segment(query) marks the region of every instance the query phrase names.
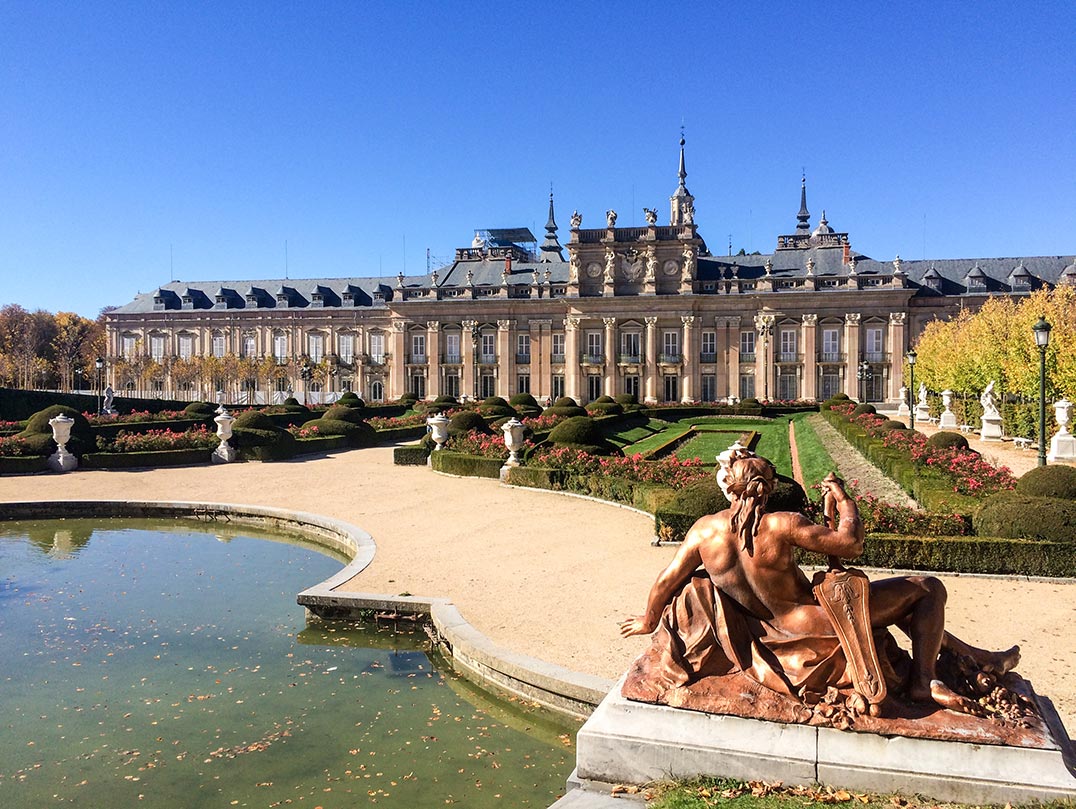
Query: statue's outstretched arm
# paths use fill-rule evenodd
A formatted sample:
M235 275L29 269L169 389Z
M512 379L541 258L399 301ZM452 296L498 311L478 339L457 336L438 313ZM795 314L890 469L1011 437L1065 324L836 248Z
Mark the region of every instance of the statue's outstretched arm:
M657 626L664 608L683 584L702 563L699 547L700 535L695 527L688 534L671 562L658 577L651 589L644 614L626 619L619 624L622 637L652 633Z
M838 525L834 528L818 525L799 514L788 514L784 532L788 543L808 550L848 559L854 558L863 552L864 530L855 501L846 493L840 480L833 476L821 481L827 490L826 494L834 499L840 519Z

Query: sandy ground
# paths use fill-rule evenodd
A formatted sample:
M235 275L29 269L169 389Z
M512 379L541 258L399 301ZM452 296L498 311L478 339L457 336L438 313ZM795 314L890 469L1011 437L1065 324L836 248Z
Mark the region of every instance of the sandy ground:
M379 447L292 462L142 470L81 470L68 474L0 477L0 501L83 499L173 500L264 505L327 514L353 523L370 532L379 547L373 564L348 586L370 592L450 596L477 629L508 649L610 679L617 677L646 644L644 639L621 640L615 622L643 609L649 586L676 549L651 547L652 519L611 505L553 493L506 488L491 480L455 478L435 474L424 467L393 467L391 448ZM1024 651L1020 671L1053 700L1071 733L1076 727L1076 583L945 576L950 591L947 627L970 642L997 649L1019 642Z

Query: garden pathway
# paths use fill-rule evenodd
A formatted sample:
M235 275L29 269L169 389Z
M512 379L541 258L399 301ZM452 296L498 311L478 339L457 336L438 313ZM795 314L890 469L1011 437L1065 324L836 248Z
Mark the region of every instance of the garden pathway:
M855 487L861 493L869 493L888 503L918 508L918 504L899 485L880 470L852 445L820 414L813 414L806 419L814 430L836 464L841 478Z
M476 629L507 649L614 680L646 645L644 638L620 639L616 621L643 608L650 585L676 552L675 547L651 547L652 518L607 504L546 492L503 487L493 480L441 476L423 467L393 467L391 447L374 447L278 463L253 463L139 470L79 470L68 475L0 476L0 501L98 499L246 503L319 513L349 521L371 532L378 546L373 565L348 585L349 589L394 594L405 592L450 597ZM1070 629L1076 622L1076 582L943 576L949 592L947 625L966 640L999 649L1019 642L1025 651L1020 670L1054 701L1071 731L1076 732L1076 638Z

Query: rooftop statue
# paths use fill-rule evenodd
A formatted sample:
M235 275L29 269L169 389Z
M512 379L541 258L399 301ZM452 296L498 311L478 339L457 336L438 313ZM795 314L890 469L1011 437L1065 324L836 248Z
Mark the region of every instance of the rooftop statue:
M607 224L608 228L614 228L616 224L617 218L617 214L615 210L610 209L606 212L607 220Z
M1030 686L1011 670L1019 660L1019 646L1000 653L976 648L944 630L946 592L941 580L927 576L899 576L871 582L860 571L842 568L840 560L854 558L864 550L864 531L855 502L834 474L823 481L829 525L817 524L801 513L766 511L777 477L772 463L735 444L722 458L718 479L731 507L696 521L674 558L652 586L644 613L620 623L623 637L653 633L652 646L630 668L621 693L629 699L754 718L861 729L905 735L996 738L999 733L1008 740L1046 731L1033 707ZM809 580L794 559L798 548L830 556L830 568ZM897 645L889 629L897 626L911 641L911 655Z

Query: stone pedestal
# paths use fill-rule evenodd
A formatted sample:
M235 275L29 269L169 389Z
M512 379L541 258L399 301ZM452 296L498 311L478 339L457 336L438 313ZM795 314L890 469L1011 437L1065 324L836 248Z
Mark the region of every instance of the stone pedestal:
M982 418L982 425L980 431L980 438L984 441L989 441L1000 442L1003 437L1001 416L992 416L984 415Z
M212 454L211 459L212 463L230 463L235 461L237 456L236 450L230 446L227 441L222 441Z
M1076 778L1065 763L1060 744L1044 749L892 736L712 714L630 701L621 696L621 680L582 727L577 736L577 777L584 782L638 784L654 780L705 775L806 784L815 783L879 792L921 793L940 800L968 803L999 803L1076 797ZM1065 733L1057 729L1055 739Z
M47 458L47 464L50 470L57 472L67 472L72 471L78 467L78 462L77 457L67 451L64 446L59 446L56 452L55 452Z
M957 429L958 426L955 414L950 409L953 394L951 390L946 390L942 392L943 406L943 411L939 419L938 427L943 430L950 429L948 430Z
M899 404L896 413L897 417L909 417L911 412L908 402L908 388L902 386L899 391Z
M917 422L923 423L927 423L930 417L930 413L929 406L920 404L915 408L915 417Z
M1047 461L1054 462L1076 462L1076 437L1071 433L1063 434L1059 432L1052 437Z

